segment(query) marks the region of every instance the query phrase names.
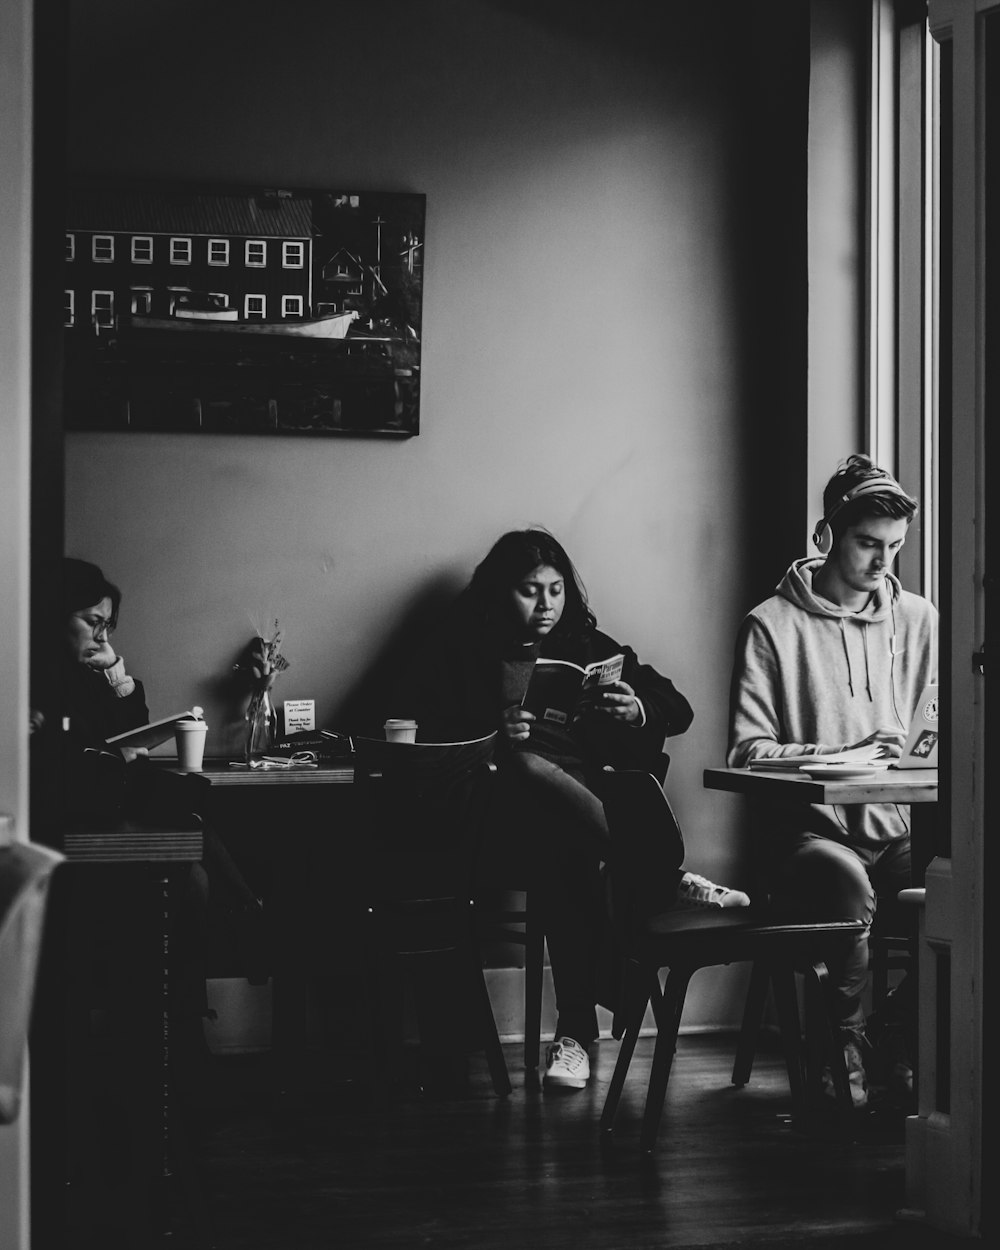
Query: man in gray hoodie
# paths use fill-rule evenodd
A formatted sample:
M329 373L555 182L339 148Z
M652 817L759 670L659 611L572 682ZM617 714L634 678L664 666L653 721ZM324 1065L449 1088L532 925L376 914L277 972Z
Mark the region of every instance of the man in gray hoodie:
M772 595L748 614L739 631L732 683L728 765L742 768L752 761L804 754L826 755L873 742L882 745L884 755L899 757L921 691L937 674L937 611L928 600L904 590L890 570L917 509L917 502L865 455L851 455L826 486L814 541L822 554L794 562ZM871 926L879 899L886 907L910 881L909 807L872 803L843 806L792 804L768 807L757 814L765 870L773 901L804 918L854 917ZM840 1004L842 1036L855 1107L867 1105L865 1021L861 998L868 976L868 929L837 966L831 966ZM905 1062L897 1075L906 1081Z

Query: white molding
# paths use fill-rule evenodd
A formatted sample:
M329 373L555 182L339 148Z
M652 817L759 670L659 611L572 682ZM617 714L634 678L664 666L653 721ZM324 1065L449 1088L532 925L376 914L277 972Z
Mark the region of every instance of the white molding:
M895 412L896 408L896 202L895 51L896 27L893 0L871 0L871 27L868 105L867 183L866 190L865 426L866 446L876 463L893 467L896 462Z

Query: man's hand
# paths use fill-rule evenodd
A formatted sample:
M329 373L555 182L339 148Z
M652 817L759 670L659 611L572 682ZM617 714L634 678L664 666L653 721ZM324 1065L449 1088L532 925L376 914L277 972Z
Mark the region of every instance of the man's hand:
M584 710L627 723L635 723L641 720L640 704L633 688L621 680L595 689L591 697L586 700Z
M501 726L502 732L508 741L524 741L530 736L531 726L536 719L534 715L519 705L513 705L503 711Z
M131 763L140 758L148 758L149 753L148 748L142 747L137 748L135 747L123 746L121 751L126 763Z
M881 754L886 757L897 758L901 756L903 745L906 739L906 732L898 728L890 727L881 727L865 738L853 744L844 745L843 750L851 750L872 744L878 744L881 748Z

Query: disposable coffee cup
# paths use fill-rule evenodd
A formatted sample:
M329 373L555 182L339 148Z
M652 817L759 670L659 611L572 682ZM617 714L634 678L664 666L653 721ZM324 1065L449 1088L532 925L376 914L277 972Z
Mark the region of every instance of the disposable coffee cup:
M191 719L177 722L175 726L175 737L179 766L183 769L191 771L202 771L204 751L208 725L204 721Z
M385 721L384 728L386 742L399 742L414 743L416 739L417 724L416 720L392 718Z

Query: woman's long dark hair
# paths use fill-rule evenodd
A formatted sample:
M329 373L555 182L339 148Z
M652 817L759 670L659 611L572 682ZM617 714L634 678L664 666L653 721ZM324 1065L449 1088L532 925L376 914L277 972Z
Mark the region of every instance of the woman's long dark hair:
M463 596L475 624L497 639L509 634L511 617L510 591L539 566L553 567L564 579L565 605L559 622L549 636L553 639L580 639L596 628L596 618L588 603L585 587L564 548L548 531L536 527L523 530L510 531L501 536L475 570Z

